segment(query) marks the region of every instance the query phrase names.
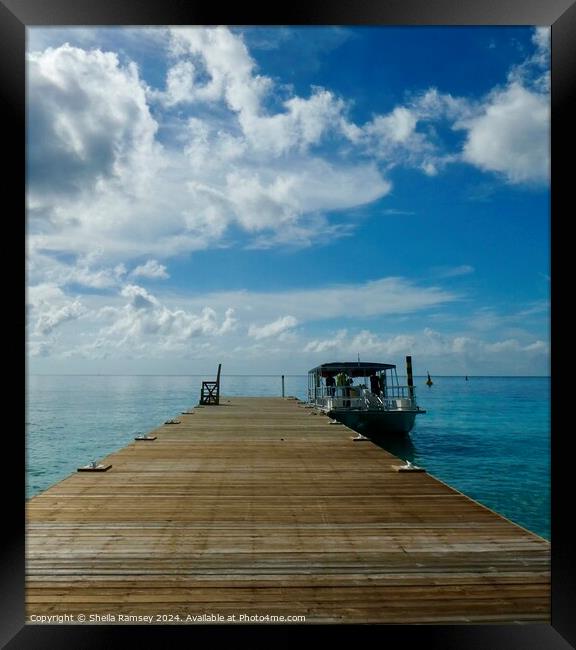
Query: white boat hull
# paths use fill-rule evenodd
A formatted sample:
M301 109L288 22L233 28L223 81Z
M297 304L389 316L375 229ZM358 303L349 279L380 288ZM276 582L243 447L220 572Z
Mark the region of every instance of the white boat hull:
M416 415L425 411L420 410L351 410L344 410L334 409L327 412L328 416L338 421L352 429L360 433L370 433L371 435L408 434L412 429L414 425Z

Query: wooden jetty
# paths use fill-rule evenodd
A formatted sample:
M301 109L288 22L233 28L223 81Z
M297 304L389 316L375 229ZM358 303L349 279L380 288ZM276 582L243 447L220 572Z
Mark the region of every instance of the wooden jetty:
M308 408L294 398L220 398L219 405L199 406L151 432L156 440L136 441L101 460L109 471L75 473L27 502L26 614L28 622L40 622L39 616L84 615L87 622L113 624L132 616L150 616L155 624L217 622L280 622L272 617L305 616L305 623L521 623L550 621L549 543L425 473L397 472L398 459L371 442L354 442L355 432Z

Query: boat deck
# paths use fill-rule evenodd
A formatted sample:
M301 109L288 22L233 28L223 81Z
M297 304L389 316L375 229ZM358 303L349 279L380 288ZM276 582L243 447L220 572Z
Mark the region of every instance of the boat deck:
M304 616L307 623L470 623L549 622L549 543L475 502L426 473L397 472L398 459L370 442L354 442L355 433L292 398L222 398L219 406L195 407L192 414L175 416L176 424L165 424L151 432L157 440L137 441L99 461L113 466L106 472L77 472L27 502L27 621L38 615L108 616L113 618L94 622L115 623L120 615L150 616L158 623L202 622L201 616L235 617L222 622L252 622L239 616Z

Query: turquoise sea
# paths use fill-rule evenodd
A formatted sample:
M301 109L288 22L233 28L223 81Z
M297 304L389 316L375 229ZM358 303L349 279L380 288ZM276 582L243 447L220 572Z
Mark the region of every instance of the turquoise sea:
M415 377L417 402L428 412L416 418L416 424L406 441L385 443L390 452L424 467L432 475L531 531L550 540L550 379L541 377L468 377L434 377L434 386L426 387L424 377ZM26 442L27 452L26 497L31 497L71 474L80 466L104 456L130 443L138 432L146 432L197 403L204 376L37 376L28 376L26 406ZM281 378L277 375L222 375L221 395L281 396ZM286 375L285 395L306 399L307 375Z

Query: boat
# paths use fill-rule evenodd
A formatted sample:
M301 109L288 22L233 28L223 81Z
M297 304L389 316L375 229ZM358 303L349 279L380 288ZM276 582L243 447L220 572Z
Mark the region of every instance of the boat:
M372 362L337 362L325 363L308 371L308 404L326 414L336 422L339 422L362 434L378 435L399 434L407 434L413 429L416 415L427 413L417 405L412 374L411 357L406 357L407 373L407 385L399 385L396 365Z
M427 372L427 378L426 385L430 387L431 386L433 385L433 382L430 376L429 372Z

